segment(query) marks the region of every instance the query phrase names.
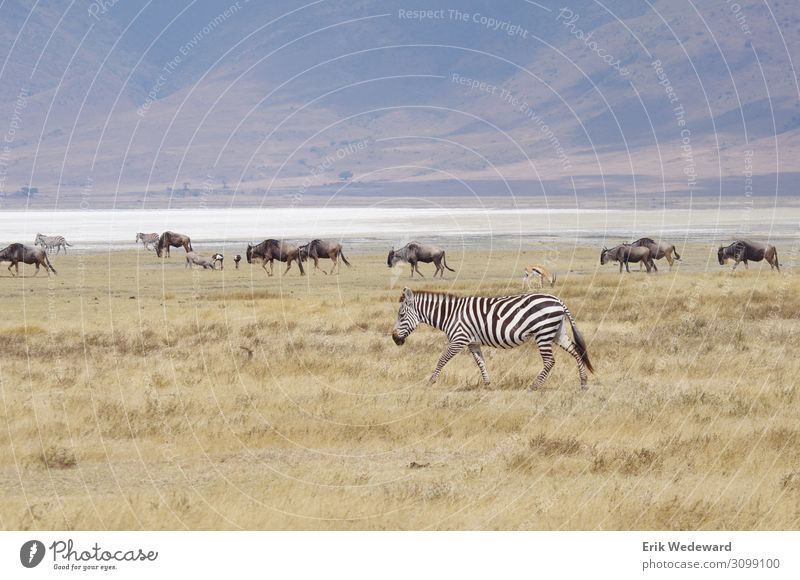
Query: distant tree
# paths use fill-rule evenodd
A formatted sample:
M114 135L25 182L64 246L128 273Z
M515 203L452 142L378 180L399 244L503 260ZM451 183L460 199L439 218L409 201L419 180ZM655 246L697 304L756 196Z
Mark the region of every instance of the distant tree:
M32 196L39 193L39 191L37 187L24 186L20 188L20 194L28 196Z
M343 171L338 174L339 178L343 181L348 181L353 177L353 173L348 170L344 170L346 171Z

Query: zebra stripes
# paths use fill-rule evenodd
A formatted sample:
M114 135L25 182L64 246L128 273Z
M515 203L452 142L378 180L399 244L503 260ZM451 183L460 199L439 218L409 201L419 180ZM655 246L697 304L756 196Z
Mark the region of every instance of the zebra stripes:
M402 345L413 330L422 322L445 332L448 338L448 344L429 381L436 382L442 369L453 356L468 348L480 371L485 384L489 384L489 376L480 347L513 348L533 339L537 344L544 363L531 388L535 390L541 387L555 363L552 347L555 342L574 357L578 366L581 388L587 388L587 370L594 372L585 344L566 305L554 296L543 294L529 294L501 297L464 297L432 292L414 292L406 287L401 297L399 311L392 335L395 344ZM570 339L566 331L565 321L571 326L574 339Z
M41 233L37 233L34 245L43 247L47 252L57 247L56 255L60 253L62 246L66 255L66 247L72 245L67 242L63 236L55 235L57 236L45 236Z
M146 250L154 250L157 243L159 239L159 233L140 233L142 232L136 234L136 239L135 241L137 244L140 240ZM152 244L153 248L147 247Z

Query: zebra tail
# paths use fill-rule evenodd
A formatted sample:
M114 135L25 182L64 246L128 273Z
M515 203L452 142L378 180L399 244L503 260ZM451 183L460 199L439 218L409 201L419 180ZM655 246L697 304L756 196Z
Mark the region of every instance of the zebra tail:
M72 247L72 244L68 243L65 239L64 241L64 243L67 247L68 246Z
M590 372L594 373L595 371L589 357L585 341L582 335L579 331L571 314L568 309L564 308L570 322L574 339L579 356L586 367Z
M351 265L347 259L342 251L340 251L339 254L340 257L347 267L351 267Z
M446 268L452 272L455 272L455 270L451 268L447 265L446 258L446 254L444 251L442 254L442 260L443 264Z

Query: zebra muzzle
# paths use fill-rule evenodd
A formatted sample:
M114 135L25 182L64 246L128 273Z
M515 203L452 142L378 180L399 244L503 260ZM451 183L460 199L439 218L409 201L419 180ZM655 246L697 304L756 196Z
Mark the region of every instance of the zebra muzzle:
M400 336L398 332L397 331L393 331L392 336L392 338L396 345L400 346L404 344L405 340L405 338Z

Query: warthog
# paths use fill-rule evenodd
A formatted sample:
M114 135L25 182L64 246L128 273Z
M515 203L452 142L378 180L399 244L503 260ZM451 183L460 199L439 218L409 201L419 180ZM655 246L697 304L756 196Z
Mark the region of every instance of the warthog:
M727 260L731 258L735 262L732 269L735 270L739 263L743 261L745 268L749 269L748 265L748 261L757 261L765 260L770 264L771 268L780 271L776 249L774 245L746 240L738 240L726 247L720 246L718 250L718 259L720 265L724 265Z
M662 240L656 241L650 238L640 238L632 243L631 246L642 247L646 247L650 250L653 260L658 260L662 258L666 258L668 263L671 268L675 260L681 260L681 256L679 255L675 246Z
M543 266L537 265L530 265L525 268L523 278L523 288L527 287L529 290L531 287L531 279L537 279L539 289L543 288L545 279L552 288L555 284L556 280L556 276L549 273Z
M254 260L260 260L265 271L269 276L273 276L273 261L276 260L287 263L287 267L284 274L288 272L291 267L293 261L297 261L301 276L305 274L298 246L273 239L267 239L255 246L248 244L246 251L247 263L252 264ZM266 266L269 262L270 269L267 271Z
M442 279L445 267L452 272L456 272L446 264L445 250L435 246L427 246L414 242L410 242L405 246L397 250L392 249L388 254L387 263L389 268L393 267L400 261L409 263L411 266L411 277L413 277L415 270L422 278L423 276L416 265L420 262L427 263L433 262L436 269L433 276L434 278L438 273Z
M19 274L18 263L32 264L36 264L36 271L34 275L38 275L41 264L45 266L45 270L49 277L51 273L58 274L49 261L46 252L43 248L27 246L20 243L13 243L0 251L0 262L11 262L8 268L13 277ZM11 267L15 267L15 272L11 272Z
M604 248L601 252L600 262L603 266L606 262L617 261L620 263L620 273L622 272L623 264L627 272L630 272L628 265L631 262L644 262L648 274L652 270L657 272L657 268L653 260L649 248L641 246L634 246L627 244L623 244L610 249Z
M314 269L320 269L324 274L328 274L323 269L319 268L319 259L330 259L333 263L330 273L332 274L338 267L337 274L340 270L339 257L349 268L351 265L343 253L341 244L334 241L315 239L309 243L299 247L301 261L304 261L310 258L314 261Z
M192 252L193 250L189 236L182 234L167 231L162 233L156 246L156 251L158 258L162 257L162 253L166 250L166 256L170 257L170 247L183 247L187 253Z
M205 257L197 254L193 252L187 252L186 257L186 268L191 268L195 265L200 266L204 269L215 269L214 265L214 261L210 258Z

